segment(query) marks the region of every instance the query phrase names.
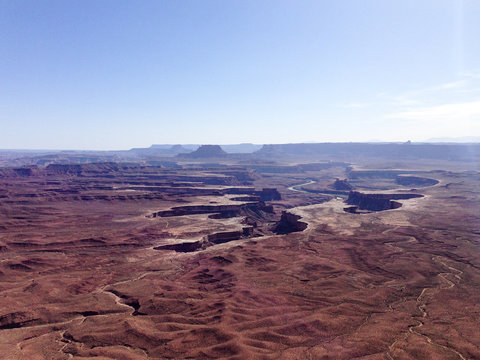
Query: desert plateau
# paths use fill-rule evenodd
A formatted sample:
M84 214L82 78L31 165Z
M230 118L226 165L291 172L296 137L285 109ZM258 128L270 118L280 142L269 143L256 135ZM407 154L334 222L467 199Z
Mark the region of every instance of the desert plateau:
M320 145L266 146L249 154L227 153L218 146L203 146L194 151L167 155L155 153L155 149L119 154L75 154L2 154L0 173L0 354L2 359L333 359L480 359L480 176L477 158L469 159L463 146L384 145L381 151L369 145L339 145L331 151Z

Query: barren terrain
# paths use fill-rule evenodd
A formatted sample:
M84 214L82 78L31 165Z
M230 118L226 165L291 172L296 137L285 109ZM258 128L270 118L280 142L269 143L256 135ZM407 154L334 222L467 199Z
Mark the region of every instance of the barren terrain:
M346 163L268 164L223 160L216 166L186 160L175 168L121 165L112 163L13 168L0 168L0 357L4 359L218 359L480 359L480 173L435 163L434 168L406 162L404 168L354 167Z

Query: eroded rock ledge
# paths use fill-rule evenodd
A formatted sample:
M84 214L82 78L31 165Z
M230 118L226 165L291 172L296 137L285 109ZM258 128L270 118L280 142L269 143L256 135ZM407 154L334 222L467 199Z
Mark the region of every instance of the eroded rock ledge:
M435 185L439 183L439 181L434 179L415 176L407 175L398 175L395 180L398 184L405 186L419 186L424 187L431 186Z
M236 205L193 205L174 207L170 210L161 211L153 213L148 216L153 218L158 217L171 217L187 215L208 214L221 214L216 217L223 218L236 217L249 212L257 212L262 211L268 213L274 213L273 206L267 205L261 201L254 202Z
M254 236L254 229L253 225L248 227L243 227L241 230L221 232L210 234L205 237L201 240L190 242L186 242L174 244L169 244L153 248L156 250L172 250L178 252L192 252L205 249L211 246L237 240L248 238Z
M399 202L393 200L408 199L422 197L424 195L411 193L395 194L368 194L355 191L351 191L346 202L347 204L355 206L345 207L344 211L352 213L375 211L381 211L399 208L403 205Z
M272 230L276 234L289 234L289 233L302 231L306 229L308 225L307 223L300 221L301 216L290 213L286 211L283 211L279 222L276 223Z

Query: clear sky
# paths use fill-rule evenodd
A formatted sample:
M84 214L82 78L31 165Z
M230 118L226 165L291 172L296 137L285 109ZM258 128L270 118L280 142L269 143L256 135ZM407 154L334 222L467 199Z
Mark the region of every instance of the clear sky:
M384 140L389 141L423 140L432 137L480 136L480 1L476 0L311 0L272 1L264 0L108 0L0 0L0 148L69 149L125 149L163 143L269 143Z

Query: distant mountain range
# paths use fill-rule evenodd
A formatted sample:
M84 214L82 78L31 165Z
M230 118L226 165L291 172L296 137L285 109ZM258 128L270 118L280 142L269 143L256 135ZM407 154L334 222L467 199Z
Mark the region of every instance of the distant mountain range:
M415 143L408 142L404 143L314 143L276 144L264 145L261 150L255 152L254 155L259 157L271 159L280 158L298 158L307 159L326 160L358 161L359 159L372 158L405 159L430 159L460 161L477 161L480 154L480 144L456 143L457 144L445 143L440 144L432 143Z
M219 145L223 150L228 153L252 153L262 148L263 145L258 144L246 143L239 144L235 144ZM162 144L155 144L148 148L144 149L167 150L171 150L175 147L181 146L183 149L177 153L189 152L197 150L201 145L199 144L184 144L180 145ZM178 148L175 150L179 150Z
M353 142L337 143L305 143L260 145L252 144L220 145L153 145L147 148L137 148L120 151L12 151L0 151L0 167L34 165L42 167L52 164L80 164L102 162L113 162L135 166L143 164L174 168L178 166L177 161L204 159L233 159L244 162L270 162L280 159L292 161L344 161L351 162L369 159L387 159L394 160L421 159L478 162L480 157L480 137L464 137L462 138L435 138L425 142L381 143L357 143Z

